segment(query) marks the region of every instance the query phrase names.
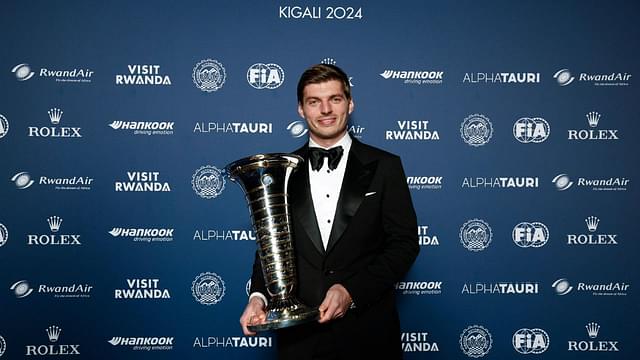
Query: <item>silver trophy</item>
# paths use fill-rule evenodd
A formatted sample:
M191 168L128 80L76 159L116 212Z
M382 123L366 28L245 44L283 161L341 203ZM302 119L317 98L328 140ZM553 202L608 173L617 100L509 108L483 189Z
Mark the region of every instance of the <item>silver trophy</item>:
M296 325L315 320L319 317L319 309L309 307L298 300L294 294L297 281L294 249L291 237L291 220L287 190L290 176L304 160L296 155L275 153L273 154L260 154L238 160L228 165L226 171L231 180L240 184L245 194L257 238L258 252L260 258L264 280L270 297L266 312L266 320L264 324L249 325L248 329L252 331L272 330Z

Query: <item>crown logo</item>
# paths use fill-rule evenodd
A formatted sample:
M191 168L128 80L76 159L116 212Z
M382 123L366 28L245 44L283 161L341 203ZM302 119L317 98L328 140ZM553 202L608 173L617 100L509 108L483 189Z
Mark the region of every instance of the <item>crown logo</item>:
M60 121L63 113L63 111L57 108L53 108L48 111L48 114L52 124L59 124Z
M585 326L587 330L589 338L596 338L598 334L600 327L597 323L592 322L590 323L589 323Z
M62 330L57 326L53 325L46 329L47 334L50 341L51 342L57 342L59 338L59 336Z
M590 127L595 127L598 125L601 115L597 112L594 111L587 113L586 116Z
M600 219L594 216L590 216L585 219L589 232L594 232L596 231L599 224Z
M334 58L328 57L323 59L322 58L321 64L330 65L336 65L336 60Z
M47 221L48 223L51 231L55 233L56 231L57 233L60 228L60 226L63 220L60 217L56 216L52 216L47 219Z

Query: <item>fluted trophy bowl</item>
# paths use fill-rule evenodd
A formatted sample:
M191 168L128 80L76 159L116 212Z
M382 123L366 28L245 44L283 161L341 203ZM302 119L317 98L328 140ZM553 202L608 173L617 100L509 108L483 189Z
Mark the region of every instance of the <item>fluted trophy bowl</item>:
M244 158L227 165L225 169L231 180L239 184L243 189L256 235L259 256L266 287L270 298L266 310L266 323L249 325L248 329L252 331L263 331L288 327L315 320L319 317L319 309L306 306L294 296L297 281L294 248L291 236L291 220L287 190L290 176L304 160L300 156L290 154L272 153L270 154L260 154Z

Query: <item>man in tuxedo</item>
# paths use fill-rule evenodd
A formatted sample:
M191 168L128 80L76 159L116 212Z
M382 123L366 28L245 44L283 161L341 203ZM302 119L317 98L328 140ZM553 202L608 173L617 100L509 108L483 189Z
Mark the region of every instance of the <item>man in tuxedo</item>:
M298 276L297 297L308 306L319 306L320 316L319 321L277 330L278 354L281 359L398 359L402 357L399 320L395 304L394 284L406 274L419 252L416 217L399 157L351 138L347 131L348 117L354 109L348 76L337 66L319 64L307 69L298 82L298 113L306 120L309 132L309 142L296 151L305 161L291 177L289 187L293 238ZM259 260L256 255L251 284L251 296L240 321L245 335L256 335L246 325L264 323L267 294Z

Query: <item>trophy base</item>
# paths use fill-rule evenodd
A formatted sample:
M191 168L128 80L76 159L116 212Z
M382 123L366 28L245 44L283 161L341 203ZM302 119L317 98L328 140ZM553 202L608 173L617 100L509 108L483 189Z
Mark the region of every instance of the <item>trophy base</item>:
M251 331L256 332L279 329L299 325L319 319L319 312L318 308L312 308L302 304L298 304L288 308L284 308L268 309L265 323L253 325L248 325L247 328Z

